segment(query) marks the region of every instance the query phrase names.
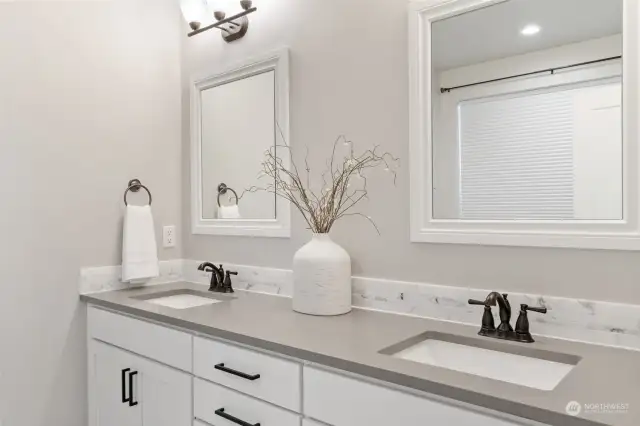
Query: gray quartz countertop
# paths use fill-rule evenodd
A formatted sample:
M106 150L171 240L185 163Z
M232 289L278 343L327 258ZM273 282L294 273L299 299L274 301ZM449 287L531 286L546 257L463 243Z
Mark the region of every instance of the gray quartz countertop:
M165 285L84 295L80 298L87 303L214 337L219 337L334 368L370 377L402 386L556 426L603 425L640 426L640 352L540 337L531 345L478 337L476 328L458 324L400 315L357 309L346 315L334 317L316 317L293 312L289 298L246 292L236 292L232 301L179 310L153 304L137 298L159 292L188 289L201 291L207 287L188 283L175 283ZM467 344L487 347L487 339L492 341L491 348L501 348L513 353L530 351L550 352L580 358L580 362L554 390L544 391L396 358L381 354L381 350L427 332L459 336ZM607 412L606 406L595 410L583 410L577 418L566 414L566 405L572 401L587 404L629 404L626 412Z

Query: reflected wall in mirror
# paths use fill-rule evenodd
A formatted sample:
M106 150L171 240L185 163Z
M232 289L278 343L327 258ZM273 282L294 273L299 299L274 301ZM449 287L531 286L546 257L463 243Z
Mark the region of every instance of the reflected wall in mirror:
M507 0L434 21L431 27L432 164L433 218L472 221L566 221L623 220L622 54L623 50L623 0Z
M290 208L287 202L267 192L247 191L253 187L269 187L268 177L261 173L266 151L271 151L288 168L289 160L286 149L281 159L277 146L288 142L289 121L288 114L288 50L282 49L196 81L192 87L192 168L192 229L194 233L208 234L288 237L290 233Z
M267 186L258 177L266 150L276 149L275 92L275 70L271 70L205 89L201 93L202 127L202 217L206 219L276 219L276 204L275 195L264 192L248 192L244 193L244 189L259 185ZM219 191L220 184L224 184L232 189Z
M640 3L636 0L417 0L409 5L409 75L411 171L411 240L418 242L640 250L640 156L637 119L640 103L640 24Z

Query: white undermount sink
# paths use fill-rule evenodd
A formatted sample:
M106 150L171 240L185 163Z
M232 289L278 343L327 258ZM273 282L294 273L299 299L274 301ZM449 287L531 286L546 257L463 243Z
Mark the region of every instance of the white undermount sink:
M433 333L434 337L429 337L427 332L426 339L418 339L418 343L410 342L401 345L404 349L396 350L400 346L396 345L380 352L397 358L475 375L541 390L549 391L554 389L578 363L579 358L567 355L535 350L530 350L526 347L518 348L497 345L497 347L510 350L510 352L495 349L496 345L486 342L488 347L480 347L468 344L463 338L438 338L438 333Z
M148 299L147 302L153 304L169 307L175 309L186 309L210 304L221 303L221 301L189 294L183 294L181 295L166 296L153 299Z
M178 290L176 291L168 291L147 295L135 297L135 299L142 300L147 303L153 304L179 310L225 302L233 299L233 297L227 296L215 296L192 290Z

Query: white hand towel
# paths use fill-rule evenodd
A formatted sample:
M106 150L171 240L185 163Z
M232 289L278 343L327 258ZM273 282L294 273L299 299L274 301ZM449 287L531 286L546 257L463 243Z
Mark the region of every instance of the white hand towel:
M139 283L155 277L159 277L159 267L156 241L153 217L150 206L136 206L128 205L126 209L124 220L123 239L122 281Z
M226 206L219 206L218 209L218 218L221 219L240 219L241 217L237 203L236 205Z

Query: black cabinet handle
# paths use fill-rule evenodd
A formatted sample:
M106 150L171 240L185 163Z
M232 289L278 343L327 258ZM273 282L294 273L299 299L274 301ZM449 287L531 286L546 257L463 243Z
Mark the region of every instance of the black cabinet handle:
M126 376L129 371L130 371L130 367L122 370L121 374L121 378L122 398L122 403L126 403L129 402L129 398L127 398L126 393Z
M136 370L135 372L131 372L129 375L129 390L130 394L129 401L129 405L130 407L137 406L138 402L133 400L133 390L134 390L133 386L133 382L135 375L136 377L138 373Z
M217 410L216 409L215 414L225 419L237 424L241 426L260 426L260 423L251 424L235 417L226 413L224 408L221 408Z
M251 375L241 372L225 367L224 363L220 363L220 364L215 365L215 369L220 370L227 373L252 381L254 381L260 378L260 374Z

